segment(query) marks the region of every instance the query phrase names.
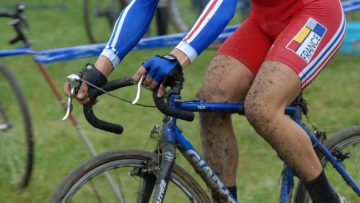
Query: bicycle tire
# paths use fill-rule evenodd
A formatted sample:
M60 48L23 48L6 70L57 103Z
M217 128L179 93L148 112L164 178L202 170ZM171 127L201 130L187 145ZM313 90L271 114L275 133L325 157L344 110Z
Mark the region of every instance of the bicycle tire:
M5 165L5 160L0 160L4 164L0 164L1 171L3 170L0 183L8 185L14 185L18 189L25 189L29 184L33 168L34 156L34 145L32 124L30 115L26 101L21 89L16 79L8 68L4 64L0 64L0 71L3 77L0 82L0 87L2 91L2 95L0 103L1 107L1 122L5 122L6 118L7 127L2 127L0 131L0 139L1 149L0 155L2 155L12 159L8 161L8 165ZM14 142L22 148L24 144L26 149L12 149ZM10 176L7 171L12 171ZM18 134L25 134L22 136L18 136ZM8 101L10 105L5 105ZM8 180L10 181L4 181L3 179ZM21 133L22 129L24 133ZM17 119L18 117L22 118Z
M104 8L107 16L103 19L99 18L99 19L92 18L97 15L102 15L95 10L101 5L93 5L99 2L105 1L97 0L83 0L83 19L86 33L90 42L90 43L94 43L107 40L109 37L114 24L117 19L117 17L120 12L126 5L126 0L112 0L112 2L108 1L110 5L104 4L102 8L98 8L100 9ZM96 32L97 29L101 32ZM112 5L114 3L117 5ZM108 32L105 31L108 30Z
M354 177L357 177L357 184L360 184L360 179L359 181L360 173L360 126L357 126L349 128L340 131L324 142L324 144L332 153L336 150L340 150L344 153L349 151L348 147L353 147L352 153L350 158L346 159L343 163L347 168L346 170ZM351 188L345 182L335 170L332 166L327 167L328 162L325 157L321 152L319 158L323 166L329 180L332 184L337 192L338 192L346 198L351 202L358 202L359 198ZM299 203L306 203L310 201L309 196L304 186L300 181L296 187L294 202ZM353 163L350 161L355 161L357 164L350 165ZM354 172L358 172L356 176L354 176ZM355 169L349 167L357 167ZM354 148L357 147L357 149Z
M201 12L206 5L205 0L197 0L198 4L197 6L191 5L189 5L183 1L183 5L179 5L177 0L168 0L168 15L171 23L174 27L177 32L185 32L189 31L191 27L195 22L195 21L201 13ZM189 10L193 10L193 12L189 12ZM194 2L192 1L185 1L188 2Z
M91 159L76 169L69 175L64 180L59 186L51 198L50 203L65 202L82 202L81 200L85 202L94 201L100 197L110 198L108 194L104 194L99 192L111 192L111 190L105 187L106 183L104 183L100 175L101 174L106 171L113 177L119 176L121 179L121 187L125 196L126 202L135 202L135 200L139 195L134 186L135 180L137 178L141 179L139 174L152 174L146 177L156 178L153 173L157 169L158 163L158 157L156 154L139 150L124 150L122 151L117 151L107 152ZM211 202L205 192L193 178L183 169L179 165L174 164L170 177L169 186L165 194L165 202L174 202L175 198L179 200L185 196L179 196L183 194L192 202ZM131 168L125 169L124 176L121 176L120 171L127 166ZM94 184L101 184L101 187L94 188ZM100 201L103 202L114 202L109 199ZM152 194L148 190L141 194ZM125 178L131 178L130 182ZM88 192L91 187L92 193ZM78 197L83 199L73 199ZM109 169L113 169L115 171L110 171ZM129 194L133 194L130 198ZM181 202L185 202L183 198Z
M112 2L109 0L83 0L83 19L86 33L90 43L104 42L104 41L108 40L113 29L113 27L120 13L126 6L128 1L126 0L112 0ZM167 6L163 8L159 6L156 10L156 17L153 18L156 19L156 24L152 23L145 35L148 36L163 35L168 34L168 17ZM99 17L96 15L102 15L95 9L98 9L102 11L106 10L106 17ZM98 7L101 5L93 5L99 2L106 2L100 6L101 8ZM152 28L156 27L156 29L150 29Z

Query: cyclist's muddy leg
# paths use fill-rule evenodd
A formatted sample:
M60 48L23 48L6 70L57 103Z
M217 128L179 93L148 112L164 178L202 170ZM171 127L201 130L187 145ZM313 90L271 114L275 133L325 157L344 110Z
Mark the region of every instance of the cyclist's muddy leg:
M234 134L231 121L231 115L223 113L200 113L200 122L202 141L205 159L209 164L219 175L219 176L226 186L235 186L236 182L236 171L238 163L238 152L235 135ZM243 64L231 57L225 56L217 56L213 59L205 76L204 81L197 95L198 99L206 101L223 101L236 102L243 101L252 81L254 77L253 75Z
M314 152L311 141L304 130L286 115L284 113L286 106L294 100L301 90L301 83L297 74L286 65L282 63L274 61L266 61L262 66L253 83L245 100L245 115L249 121L260 135L276 150L278 154L294 171L297 175L305 184L306 189L308 190L313 202L324 202L329 203L338 202L338 196L327 180L319 160Z
M292 167L303 181L308 181L312 180L319 175L322 169L321 165L314 151L310 140L305 131L286 115L284 113L286 106L294 100L301 90L301 83L298 75L286 65L275 61L266 61L261 67L247 96L245 102L246 110L245 108L246 117L259 134L277 151L278 155Z

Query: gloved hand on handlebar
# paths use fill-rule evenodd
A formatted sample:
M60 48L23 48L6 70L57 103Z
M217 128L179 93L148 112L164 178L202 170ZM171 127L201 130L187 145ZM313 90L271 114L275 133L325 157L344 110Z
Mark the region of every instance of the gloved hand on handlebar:
M79 77L88 82L95 85L96 86L100 86L104 85L107 81L107 77L99 70L92 64L86 64L82 71L78 73L76 73ZM82 82L78 88L75 98L81 103L84 104L88 102L89 102L90 98L88 96L88 85L84 82ZM65 85L64 90L66 95L70 97L70 87L68 82L66 82Z
M175 86L175 82L183 82L183 74L181 65L178 60L174 55L169 54L163 56L157 55L152 57L143 63L143 64L137 72L134 77L135 82L139 82L141 76L147 76L143 82L145 86L151 89L155 88L160 84L158 93L158 97L162 96L163 92L164 92L164 88L168 86L173 87Z

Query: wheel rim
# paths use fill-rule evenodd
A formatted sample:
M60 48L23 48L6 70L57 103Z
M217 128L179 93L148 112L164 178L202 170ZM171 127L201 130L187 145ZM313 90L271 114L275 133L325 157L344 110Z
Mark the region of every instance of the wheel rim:
M74 184L68 191L69 191L65 196L63 202L111 202L118 199L104 177L103 172L107 171L116 182L117 185L123 195L126 202L136 202L137 190L140 186L141 178L135 174L134 170L149 171L147 172L153 171L156 166L150 165L144 166L144 161L127 159L128 160L119 160L107 163L93 169L77 181ZM188 199L185 194L192 196L190 191L181 190L175 186L181 182L180 178L176 174L172 174L171 178L173 182L169 184L169 188L167 190L164 202L172 202L176 199L181 199L184 203L186 198ZM196 199L200 199L197 197L190 197Z

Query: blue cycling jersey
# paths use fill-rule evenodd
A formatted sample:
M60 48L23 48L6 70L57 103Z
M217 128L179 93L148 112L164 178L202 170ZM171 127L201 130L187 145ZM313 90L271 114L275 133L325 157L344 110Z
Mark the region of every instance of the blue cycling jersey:
M153 17L158 1L159 0L133 0L120 14L109 41L101 54L108 58L112 63L115 68L125 56L140 40L145 33ZM184 52L190 59L192 61L206 48L212 43L223 30L234 14L236 8L237 0L210 0L206 7L187 35L184 38L177 46L177 48Z

